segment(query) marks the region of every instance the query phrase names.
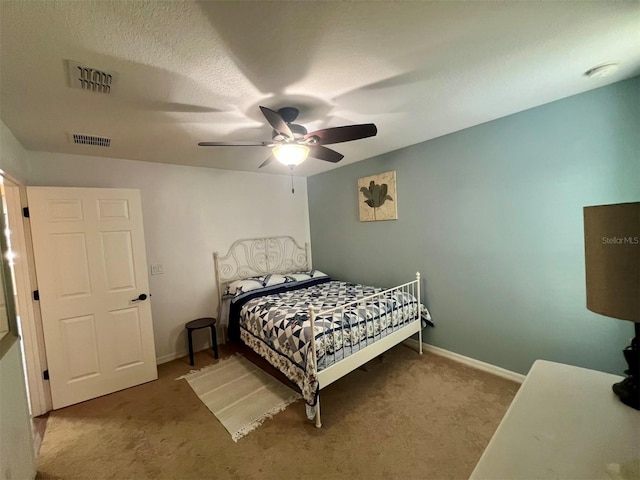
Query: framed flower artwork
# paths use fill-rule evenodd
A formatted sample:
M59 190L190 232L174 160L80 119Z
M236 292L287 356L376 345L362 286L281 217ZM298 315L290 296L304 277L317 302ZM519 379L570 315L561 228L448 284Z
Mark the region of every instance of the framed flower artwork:
M398 219L397 212L396 171L391 171L361 178L358 181L359 216L361 221L370 221L393 220Z

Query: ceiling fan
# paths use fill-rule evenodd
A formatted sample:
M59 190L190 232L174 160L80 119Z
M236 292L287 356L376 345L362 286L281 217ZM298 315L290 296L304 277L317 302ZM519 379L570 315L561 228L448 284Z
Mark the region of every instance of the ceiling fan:
M272 138L270 142L253 143L249 142L199 142L198 146L260 146L272 148L272 154L258 168L264 167L276 159L281 163L292 168L301 163L309 156L318 159L334 163L339 162L344 156L338 152L328 148L323 145L345 142L375 136L378 128L372 123L337 127L323 129L308 133L305 127L293 123L299 114L299 110L293 107L280 108L277 112L268 108L260 106L261 111L273 129Z

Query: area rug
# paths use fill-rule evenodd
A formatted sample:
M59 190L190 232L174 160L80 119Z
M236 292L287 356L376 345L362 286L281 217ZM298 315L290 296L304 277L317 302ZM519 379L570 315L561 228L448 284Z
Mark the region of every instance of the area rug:
M301 398L301 395L283 384L240 355L235 355L216 363L175 379L185 379L200 399L228 431L235 442L259 426L268 418L283 410L291 403Z

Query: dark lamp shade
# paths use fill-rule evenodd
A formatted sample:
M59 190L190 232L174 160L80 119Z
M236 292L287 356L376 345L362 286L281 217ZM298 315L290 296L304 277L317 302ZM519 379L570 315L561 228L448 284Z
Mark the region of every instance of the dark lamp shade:
M640 322L640 202L584 207L585 256L587 308L592 311L610 317L636 322Z

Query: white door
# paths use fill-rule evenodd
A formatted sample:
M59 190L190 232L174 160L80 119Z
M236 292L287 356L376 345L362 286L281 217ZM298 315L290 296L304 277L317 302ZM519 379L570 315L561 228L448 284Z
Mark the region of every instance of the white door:
M150 302L145 296L149 295L141 202L139 190L42 187L28 187L27 191L41 311L53 407L56 409L156 379L157 373Z

